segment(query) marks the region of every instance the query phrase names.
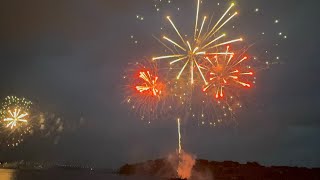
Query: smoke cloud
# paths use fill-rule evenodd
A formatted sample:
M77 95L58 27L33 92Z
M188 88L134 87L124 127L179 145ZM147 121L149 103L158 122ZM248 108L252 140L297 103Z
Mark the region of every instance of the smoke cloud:
M182 179L189 179L191 177L192 173L192 169L195 164L195 158L194 156L183 151L182 150L179 156L179 161L177 170L178 176Z

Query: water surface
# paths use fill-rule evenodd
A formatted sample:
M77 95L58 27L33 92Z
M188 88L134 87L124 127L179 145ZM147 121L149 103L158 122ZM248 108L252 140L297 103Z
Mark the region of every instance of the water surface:
M91 171L92 172L85 171L63 170L18 170L4 169L0 169L0 180L163 180L158 178L142 177L128 177L115 175L108 173L102 173Z

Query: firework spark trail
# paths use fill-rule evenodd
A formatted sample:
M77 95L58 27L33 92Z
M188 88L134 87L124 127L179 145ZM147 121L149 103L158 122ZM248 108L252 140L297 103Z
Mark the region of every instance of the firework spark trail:
M180 156L182 150L181 141L181 130L180 126L181 126L180 122L180 118L177 119L178 131L178 152Z
M181 34L180 31L168 15L167 20L169 21L179 38L178 40L174 40L166 36L163 36L164 41L168 42L169 44L173 46L177 53L176 53L163 42L161 40L157 39L165 48L169 50L172 54L156 57L152 58L155 60L170 59L170 65L179 63L180 69L176 77L179 81L187 66L189 66L190 72L190 83L194 85L195 79L195 75L197 71L203 82L207 85L208 83L205 77L202 69L200 65L199 66L200 62L205 60L204 55L209 53L214 54L220 54L223 52L217 52L216 48L220 47L226 44L234 43L240 41L244 40L241 38L219 42L222 38L226 37L226 34L219 35L216 39L216 34L230 21L239 13L236 12L230 16L227 20L223 21L223 20L227 15L234 5L234 2L230 6L217 22L211 29L210 25L211 23L208 24L208 31L202 34L204 25L205 27L207 17L205 15L202 22L203 23L199 23L200 0L197 0L197 4L195 22L193 39L190 41L186 40ZM199 28L199 24L200 24L200 31ZM180 43L177 41L181 41Z

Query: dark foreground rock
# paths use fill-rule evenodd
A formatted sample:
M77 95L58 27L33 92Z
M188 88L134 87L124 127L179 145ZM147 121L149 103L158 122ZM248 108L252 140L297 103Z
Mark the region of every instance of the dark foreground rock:
M299 167L294 167L276 166L266 167L259 164L255 162L249 162L245 164L241 164L236 162L229 161L219 162L203 160L197 160L193 170L191 179L196 179L194 180L203 179L226 180L282 180L286 179L291 180L320 180L320 168L312 168L314 169ZM164 159L157 159L159 160L148 161L143 163L133 164L127 164L121 167L118 174L125 175L145 175L150 176L165 177L174 180L179 180L173 178L176 177L176 172L172 165Z

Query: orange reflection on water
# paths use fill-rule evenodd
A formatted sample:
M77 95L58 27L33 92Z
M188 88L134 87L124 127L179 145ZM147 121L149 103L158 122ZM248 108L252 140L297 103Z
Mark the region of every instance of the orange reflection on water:
M14 180L14 178L15 170L7 169L0 169L0 180Z

